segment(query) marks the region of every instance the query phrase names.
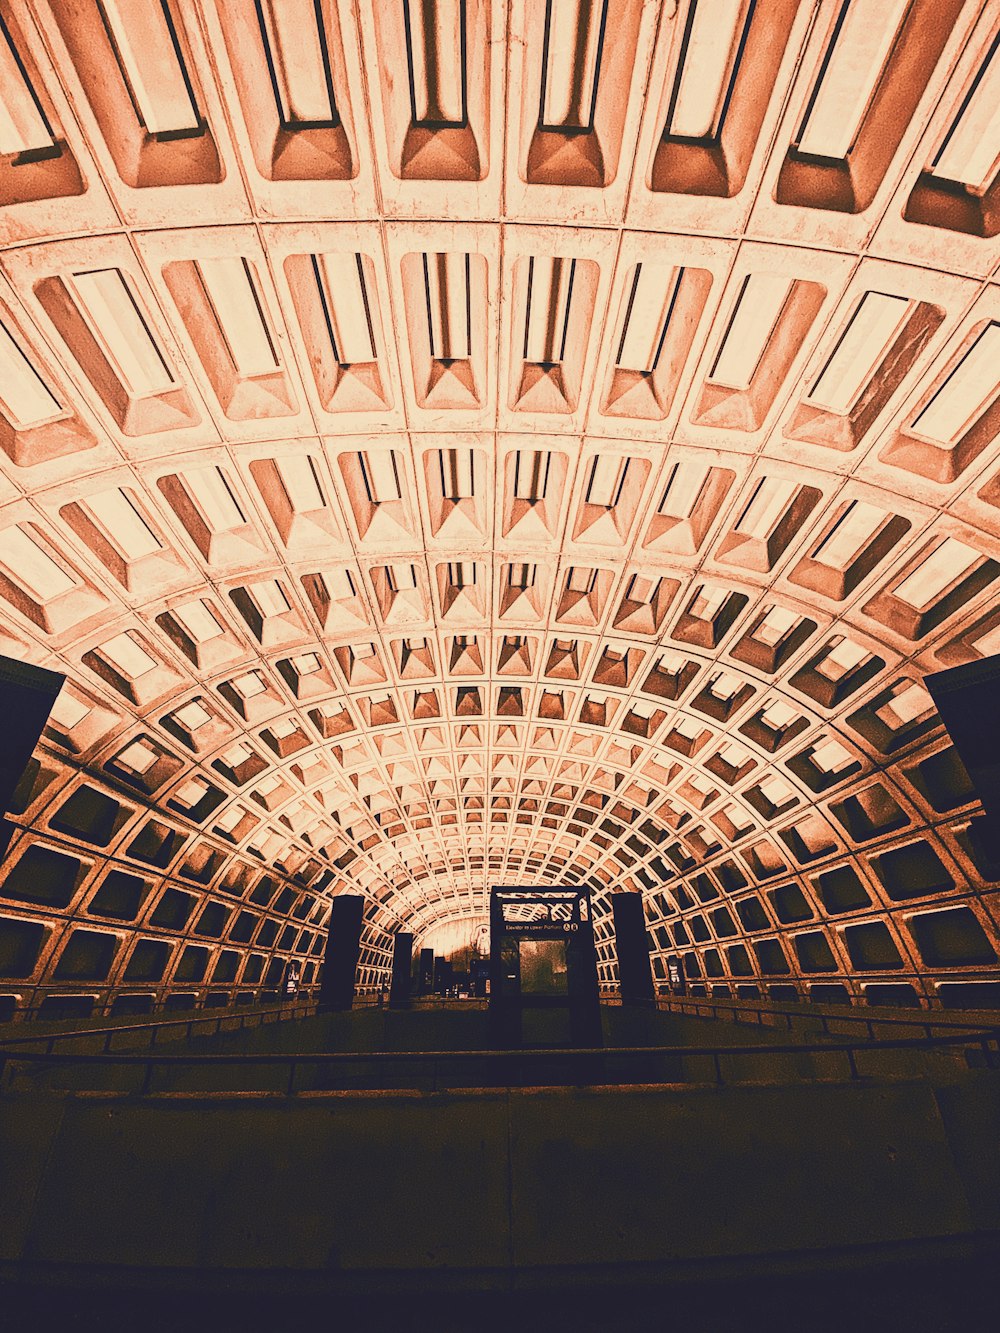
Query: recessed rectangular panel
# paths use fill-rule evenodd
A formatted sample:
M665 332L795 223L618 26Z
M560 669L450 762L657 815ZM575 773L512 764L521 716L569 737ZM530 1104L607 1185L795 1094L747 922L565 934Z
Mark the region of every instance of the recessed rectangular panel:
M662 515L684 519L688 518L696 508L710 472L709 466L692 463L675 464L670 474L658 511Z
M864 0L843 0L840 13L816 84L795 144L801 154L840 161L848 156L883 73L885 65L912 0L881 0L874 6Z
M916 610L921 611L928 609L952 586L967 575L983 559L979 552L953 538L947 538L901 583L893 591L893 596Z
M325 507L325 501L316 474L314 463L308 455L290 455L275 462L281 483L293 511L297 513L311 512Z
M746 277L723 340L710 373L712 383L738 390L748 388L793 285L793 280L782 275L756 272Z
M74 273L70 280L80 308L95 338L103 349L127 391L134 397L150 396L168 391L174 387L174 380L141 312L126 279L120 270L112 268Z
M911 303L907 298L890 296L879 292L866 292L838 340L832 354L822 369L809 394L809 401L839 415L845 415L876 371L905 320Z
M394 452L373 452L360 455L362 466L362 475L370 503L377 504L395 501L401 499L401 493Z
M29 428L60 414L61 408L6 328L0 323L0 403L5 408L12 425L21 428Z
M89 496L83 506L103 532L108 541L129 560L137 560L162 550L160 543L125 493L119 488Z
M183 480L186 488L201 511L210 529L215 532L227 532L244 525L245 519L221 470L215 466L184 474Z
M616 365L623 369L648 373L655 369L663 339L684 270L653 262L636 264L634 272L616 358Z
M547 0L542 91L539 124L547 128L589 129L592 124L607 13L608 0Z
M430 350L431 357L440 360L468 360L471 354L471 315L469 281L469 255L460 253L423 254L423 264Z
M439 128L450 125L463 125L466 120L466 97L465 0L403 0L411 99L411 112L414 125Z
M332 81L330 57L321 6L314 0L257 0L257 9L275 97L282 125L291 128L339 125Z
M79 585L28 533L15 525L0 533L0 561L10 572L15 582L40 603L45 603L72 590Z
M975 191L983 190L997 173L1000 154L1000 38L997 38L929 167L930 174L941 179L958 182Z
M102 0L100 9L139 120L151 135L197 133L201 128L201 121L189 76L183 62L174 21L166 0Z
M196 268L226 344L236 373L242 378L273 374L279 367L270 333L266 324L258 295L246 260L238 256L198 259Z
M529 363L553 365L563 360L571 305L575 260L558 257L533 257L529 262L528 276L527 315L524 348L524 360Z
M763 478L756 488L752 497L736 524L735 531L764 540L771 534L786 512L798 489L798 483L794 480L778 478Z
M369 312L369 298L360 255L330 253L311 257L336 358L340 364L369 363L377 358Z
M611 455L600 455L593 460L585 500L587 504L605 508L612 508L617 504L625 479L629 460Z
M944 444L954 443L980 415L987 404L995 397L1000 386L1000 324L992 322L984 328L958 364L912 423L913 432Z
M751 7L749 0L692 0L666 125L666 133L672 137L697 140L714 138L720 129Z
M54 138L6 25L0 15L0 156L11 156L26 153L42 153L53 148Z
M852 503L831 531L814 552L813 559L829 568L845 571L873 539L887 519L885 511L862 501Z

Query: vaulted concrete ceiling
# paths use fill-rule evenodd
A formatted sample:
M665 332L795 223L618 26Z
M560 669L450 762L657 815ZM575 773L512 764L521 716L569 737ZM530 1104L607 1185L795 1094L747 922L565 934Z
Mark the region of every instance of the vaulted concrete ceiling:
M481 918L491 883L588 881L595 890L603 981L615 976L607 891L643 892L661 976L668 956L717 985L777 984L940 999L957 982L995 978L1000 900L974 861L967 832L975 797L921 682L924 674L1000 650L1000 288L998 5L991 0L356 0L0 0L0 651L67 674L0 885L9 988L29 1001L56 989L257 987L295 956L316 961L332 894L370 897L363 983L378 983L391 933Z

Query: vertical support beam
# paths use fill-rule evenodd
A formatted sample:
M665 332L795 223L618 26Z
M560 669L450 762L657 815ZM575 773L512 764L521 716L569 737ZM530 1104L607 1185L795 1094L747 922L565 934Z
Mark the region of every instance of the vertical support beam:
M615 928L621 1000L623 1004L652 1006L654 999L654 991L649 956L649 949L641 894L634 892L611 894L611 902Z
M30 788L37 771L37 763L31 765L32 755L56 698L65 680L64 675L0 655L0 821L0 859L2 859L15 827L2 818L8 812L21 813L22 806L18 799L18 788L24 778L24 802L29 799Z
M434 969L434 954L432 949L425 948L420 951L419 961L418 994L423 995L431 993L433 989Z
M336 1009L350 1009L353 1003L356 973L360 950L360 941L364 909L364 897L352 895L341 895L333 899L319 1000L321 1006Z
M409 1008L410 1000L413 933L399 931L394 935L393 959L389 1003L392 1008Z

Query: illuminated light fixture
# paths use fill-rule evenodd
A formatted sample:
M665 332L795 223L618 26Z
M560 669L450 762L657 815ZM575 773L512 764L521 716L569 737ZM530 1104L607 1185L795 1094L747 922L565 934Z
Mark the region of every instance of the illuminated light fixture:
M286 128L314 128L340 125L340 118L336 106L330 59L321 4L316 0L254 0L267 58L268 70L282 126Z
M838 415L847 414L875 372L906 321L912 304L908 299L869 290L863 297L808 394L809 402Z
M135 398L159 395L176 387L174 378L154 339L124 275L119 269L112 268L74 273L69 282L92 334L105 353L126 391Z
M98 7L139 121L152 136L177 137L202 133L203 125L189 76L183 61L173 18L166 0L102 0Z
M756 272L745 277L735 306L709 374L710 382L735 390L744 390L749 388L766 349L772 333L791 293L793 280L782 275Z
M15 526L7 529L0 536L0 559L9 571L15 582L38 603L44 604L76 589L78 584L47 552L20 527Z
M884 73L885 65L911 4L911 0L883 0L876 11L856 0L843 0L818 81L814 87L796 138L796 147L802 155L838 160L846 158L855 143L863 120Z
M31 155L36 157L50 154L58 151L54 136L42 106L30 82L7 25L0 14L0 156Z
M753 8L753 0L691 0L664 132L673 138L695 140L714 139L718 136L730 99L740 51Z
M5 410L11 425L16 429L31 428L62 414L63 409L41 379L4 325L0 322L0 404ZM0 81L4 77L0 71Z

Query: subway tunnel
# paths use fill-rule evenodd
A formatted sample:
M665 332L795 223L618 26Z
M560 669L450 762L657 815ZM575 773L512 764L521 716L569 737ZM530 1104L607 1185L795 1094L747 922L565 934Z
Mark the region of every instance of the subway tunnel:
M984 806L927 688L926 677L1000 654L1000 4L984 0L0 0L0 655L66 677L8 813L0 875L0 1023L15 1036L33 1023L85 1023L276 1006L293 971L305 1001L318 999L332 905L341 895L365 900L355 992L363 1004L388 992L395 935L445 950L481 935L497 884L589 888L601 995L620 993L612 894L641 896L655 993L697 1001L944 1016L1000 1009L1000 868L976 837Z

